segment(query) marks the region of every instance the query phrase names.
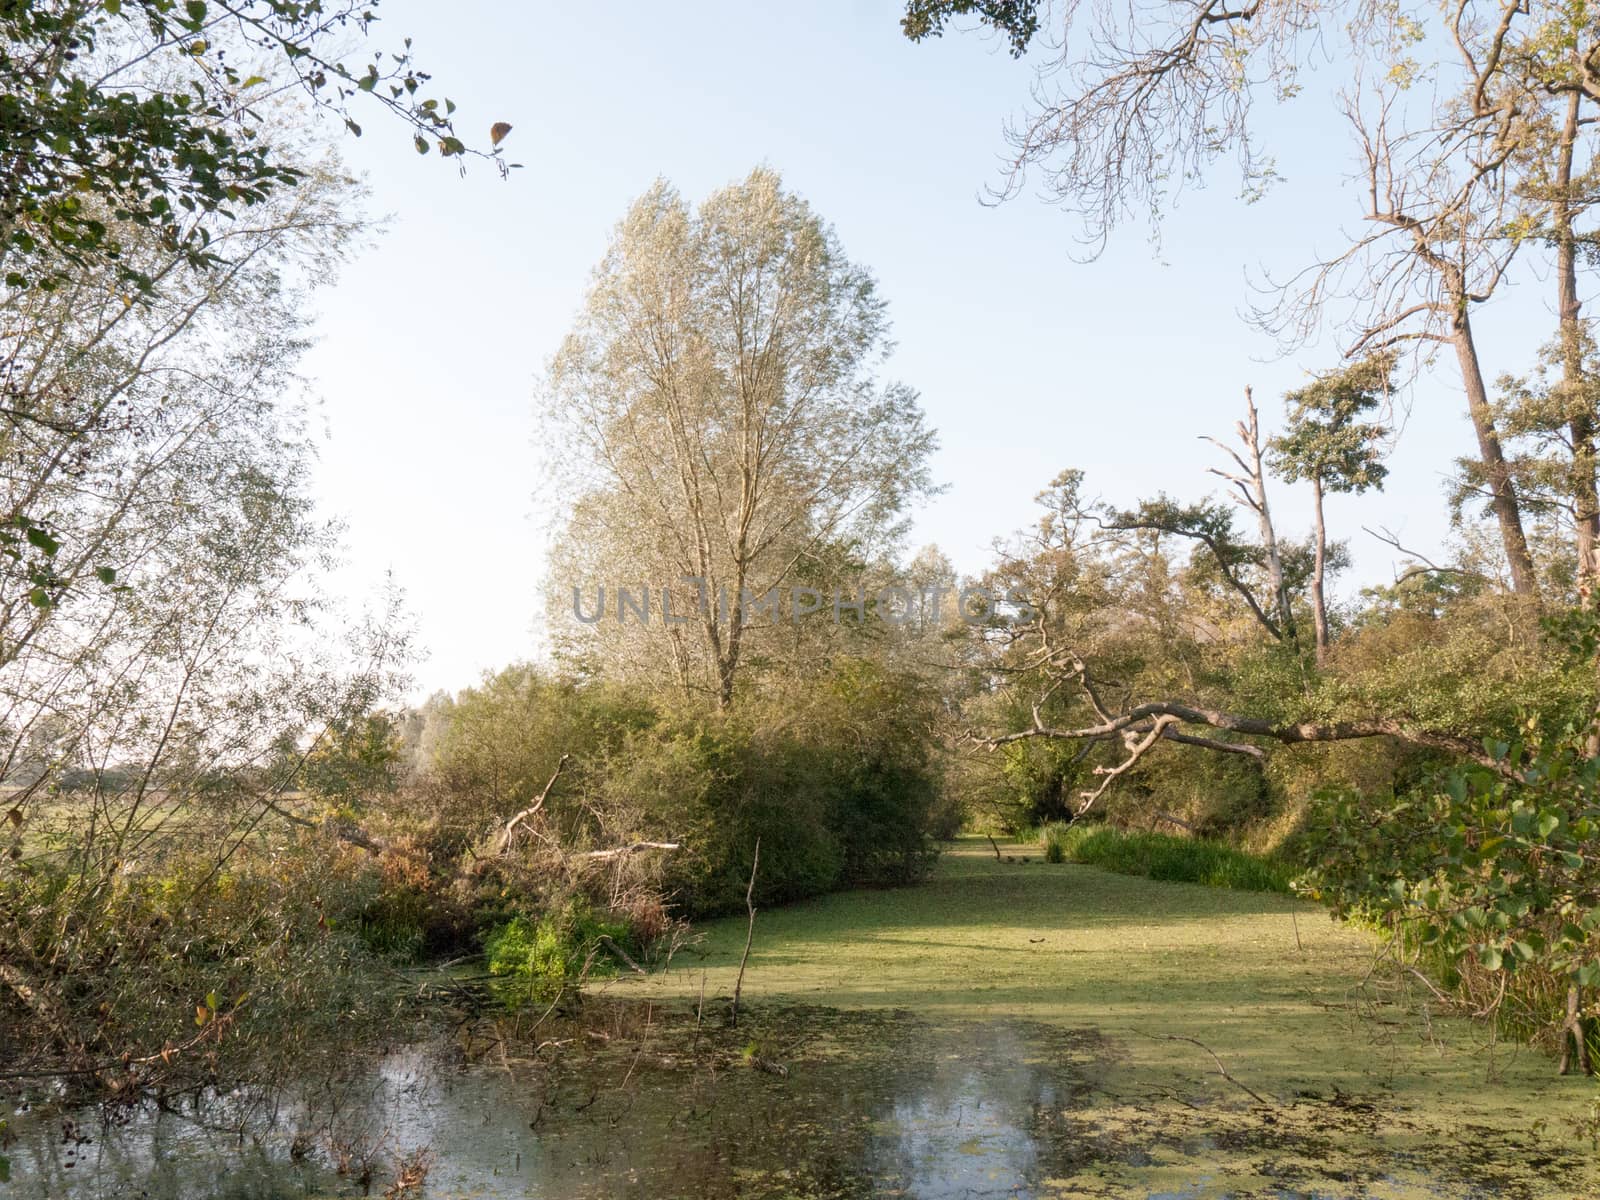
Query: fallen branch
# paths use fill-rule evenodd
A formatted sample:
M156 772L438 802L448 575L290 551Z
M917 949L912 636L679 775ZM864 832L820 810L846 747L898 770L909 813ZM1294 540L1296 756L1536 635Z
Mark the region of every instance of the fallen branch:
M517 827L527 820L539 813L569 761L569 755L563 754L560 758L554 772L533 804L516 814L506 822L496 843L494 852L498 855L504 855L511 847Z
M1163 1034L1159 1035L1135 1031L1153 1040L1163 1040L1189 1043L1205 1051L1214 1061L1220 1074L1227 1080L1247 1093L1259 1103L1268 1106L1276 1106L1276 1102L1265 1098L1232 1075L1218 1055L1198 1039L1179 1035Z
M589 861L606 861L649 850L674 851L680 848L680 843L669 843L649 841L640 841L626 846L588 852L577 857Z
M1272 740L1285 745L1333 742L1387 736L1407 744L1449 752L1478 763L1509 779L1520 778L1515 768L1487 753L1480 741L1468 737L1416 728L1394 718L1370 718L1336 722L1276 722L1173 701L1152 701L1096 724L1067 729L1035 723L1032 728L993 737L972 737L972 742L990 749L1033 738L1070 741L1109 740L1126 734L1145 735L1136 743L1148 750L1147 740L1159 727L1161 739L1189 742L1190 736L1176 733L1171 726L1179 722ZM1227 743L1211 743L1214 749L1260 756L1259 748Z
M624 951L609 935L601 934L599 940L609 951L628 967L638 974L645 975L649 973Z
M754 925L757 911L753 904L753 890L759 864L760 840L759 835L755 843L751 874L747 888L747 907L749 919L747 931L747 939L741 959L732 1004L731 1021L732 1027L737 1027L742 984L753 940Z
M1163 811L1156 814L1157 820L1163 821L1185 831L1191 835L1198 836L1199 832L1196 826L1177 817L1169 812Z

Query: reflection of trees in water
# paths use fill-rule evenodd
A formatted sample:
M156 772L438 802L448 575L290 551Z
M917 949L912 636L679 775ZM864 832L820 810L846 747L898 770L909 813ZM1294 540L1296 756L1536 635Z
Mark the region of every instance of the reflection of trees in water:
M627 1024L605 1024L616 1035L594 1054L575 1050L539 1061L491 1053L475 1068L415 1048L402 1049L367 1067L305 1083L295 1097L213 1097L199 1109L210 1129L186 1117L139 1112L121 1129L101 1129L67 1161L57 1118L24 1127L15 1161L19 1200L114 1196L251 1198L360 1193L360 1164L374 1162L378 1195L398 1154L426 1144L436 1155L429 1195L611 1197L801 1195L811 1200L869 1195L885 1184L917 1197L1004 1195L1054 1172L1075 1143L1061 1135L1063 1107L1084 1094L1084 1044L1068 1032L1018 1023L934 1026L907 1014L790 1009L754 1013L755 1028L702 1030L659 1015L648 1033ZM763 1053L790 1065L784 1080L742 1066L740 1053L753 1037ZM353 1159L342 1177L331 1171L342 1152ZM298 1163L289 1152L296 1141L310 1152Z
M1066 1036L1056 1031L1001 1022L930 1031L928 1067L902 1079L890 1104L878 1118L866 1161L873 1178L890 1179L908 1195L928 1198L1009 1195L1062 1170L1071 1156L1064 1109L1083 1089Z
M314 1195L364 1194L363 1176L377 1179L409 1144L396 1136L388 1121L408 1106L395 1102L401 1091L416 1092L437 1076L429 1062L415 1051L404 1051L375 1063L329 1062L325 1073L302 1077L287 1086L243 1086L225 1091L207 1090L129 1107L62 1111L46 1106L11 1120L11 1182L7 1200L122 1200L133 1195L148 1200L267 1200Z

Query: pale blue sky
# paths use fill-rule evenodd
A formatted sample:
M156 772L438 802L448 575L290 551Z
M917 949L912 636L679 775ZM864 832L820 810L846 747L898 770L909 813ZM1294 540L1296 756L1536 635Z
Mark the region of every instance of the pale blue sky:
M944 445L934 467L949 491L917 515L913 545L936 542L966 571L983 567L990 540L1033 520L1032 497L1064 466L1086 468L1092 490L1122 503L1163 489L1192 498L1214 490L1203 434L1227 435L1250 383L1268 421L1280 418L1279 394L1328 362L1311 351L1286 361L1241 319L1248 271L1295 268L1357 226L1361 200L1344 184L1353 160L1323 79L1263 123L1286 181L1256 205L1243 205L1226 170L1178 204L1158 256L1140 228L1123 228L1097 263L1075 263L1072 220L1030 195L990 208L977 198L997 177L1003 119L1025 105L1032 71L977 34L912 46L900 36L895 3L845 0L778 6L744 3L547 5L386 0L382 36L412 35L419 56L459 106L460 128L480 141L497 119L514 124L506 150L526 167L504 183L480 163L463 179L436 157L417 158L404 132L372 118L363 139L342 144L350 166L366 174L389 230L317 299L319 343L307 363L328 435L317 484L325 510L348 523L349 565L335 585L356 595L376 589L388 569L407 593L428 658L417 668L419 691L466 686L486 669L535 653L542 525L534 498L539 449L531 402L538 373L570 325L613 223L656 175L668 177L692 200L766 162L835 226L848 253L873 269L890 304L898 346L887 373L916 387ZM1442 474L1472 443L1453 376L1419 385L1385 496L1331 501L1334 532L1351 539L1358 569L1344 587L1390 575L1393 553L1359 531L1380 522L1431 548L1444 536ZM1522 369L1549 320L1545 288L1520 288L1478 318L1489 374ZM1273 497L1283 529L1298 536L1309 518L1304 496L1282 487Z

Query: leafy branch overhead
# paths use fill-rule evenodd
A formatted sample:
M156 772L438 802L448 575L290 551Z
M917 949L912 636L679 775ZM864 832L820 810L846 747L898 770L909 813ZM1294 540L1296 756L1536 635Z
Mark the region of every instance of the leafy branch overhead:
M427 95L430 78L413 60L410 39L354 62L336 52L354 36L365 42L378 20L377 4L314 0L28 0L0 7L0 73L7 84L0 94L0 263L7 288L58 286L68 271L116 263L125 282L140 292L155 287L154 277L124 255L126 226L152 227L194 266L214 265L212 215L227 218L303 178L268 100L294 90L360 136L360 107L372 108L410 129L417 152L492 158L505 171L498 149L474 151L455 132L453 101Z

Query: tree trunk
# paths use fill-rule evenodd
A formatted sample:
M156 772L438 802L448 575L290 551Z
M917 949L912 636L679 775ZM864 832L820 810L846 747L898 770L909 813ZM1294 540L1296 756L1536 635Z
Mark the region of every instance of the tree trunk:
M1574 150L1579 128L1580 94L1574 91L1569 97L1558 157L1552 211L1552 225L1557 251L1558 314L1562 367L1562 406L1567 415L1572 458L1571 495L1574 521L1578 595L1581 608L1592 612L1600 600L1596 587L1600 568L1600 489L1596 481L1595 415L1591 407L1584 364L1584 340L1577 280L1577 247L1572 200ZM1592 715L1585 745L1589 757L1600 756L1600 710ZM1600 658L1596 658L1596 674L1600 676Z
M1242 431L1245 435L1243 439L1251 457L1248 466L1267 564L1280 626L1286 639L1292 644L1297 641L1296 629L1283 571L1281 555L1267 500L1264 469L1260 445L1258 414L1253 401L1253 390L1246 387L1248 425Z
M1563 406L1567 414L1572 450L1572 487L1579 594L1584 608L1592 608L1596 601L1596 577L1600 572L1600 488L1597 484L1595 453L1595 416L1589 403L1584 358L1584 341L1577 281L1577 239L1573 227L1572 184L1574 148L1578 133L1580 95L1574 91L1569 97L1558 160L1551 220L1557 248L1558 313L1562 363Z
M1564 1075L1570 1074L1575 1060L1578 1071L1586 1076L1594 1073L1587 1040L1587 1033L1582 1016L1582 988L1575 983L1568 988L1565 1019L1560 1030L1562 1048L1557 1074Z
M1464 296L1458 294L1450 338L1455 348L1479 449L1479 455L1491 496L1491 507L1500 530L1502 544L1511 574L1513 590L1517 595L1537 600L1539 593L1536 573L1521 519L1519 502L1504 455L1482 372Z
M1316 664L1324 667L1329 640L1325 597L1326 535L1323 486L1320 476L1313 474L1311 478L1314 502L1314 563L1310 587L1313 609Z

